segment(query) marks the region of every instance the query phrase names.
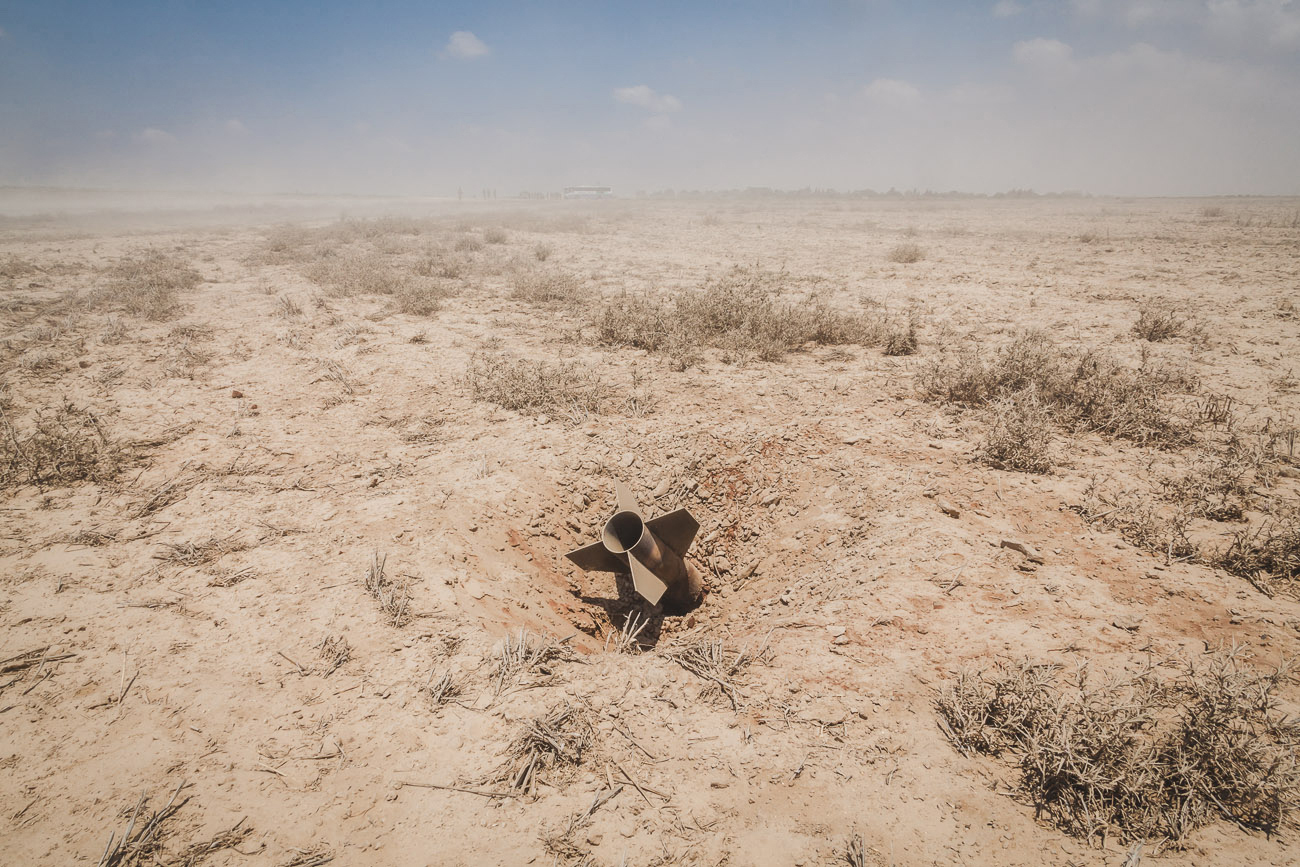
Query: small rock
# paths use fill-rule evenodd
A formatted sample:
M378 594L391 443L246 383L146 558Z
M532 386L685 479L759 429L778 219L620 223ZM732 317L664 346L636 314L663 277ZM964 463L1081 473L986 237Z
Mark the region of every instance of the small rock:
M1031 546L1025 543L1013 540L1003 539L1000 544L1000 547L1016 551L1022 554L1032 562L1041 563L1045 562L1042 556Z
M574 495L573 502L575 509L581 510L586 508L588 504L588 498L583 494L579 493Z
M846 626L838 625L827 626L827 632L834 638L844 635L846 632Z
M599 846L603 839L603 835L597 833L593 833L588 835L586 839L588 844L592 846Z
M622 457L620 462L622 467L627 468L631 467L635 460L635 454L631 452L627 452Z
M848 445L852 445L857 443L863 439L862 435L858 433L851 433L849 434L845 434L841 439L841 443Z
M664 479L655 487L651 493L651 496L656 499L667 494L671 488L671 483L669 479Z
M243 398L244 396L243 392L237 389L232 389L231 393L231 397L236 399Z
M1118 616L1112 621L1112 625L1122 630L1130 632L1136 632L1140 628L1141 622L1141 618L1122 616Z
M841 635L837 636L832 640L832 644L841 646L848 644L850 640L846 633Z
M714 558L714 565L717 570L725 573L731 571L731 564L728 558L724 555L719 555Z
M761 505L766 506L778 503L780 499L780 494L776 492L770 492L764 496L761 502Z
M945 514L953 518L960 518L960 510L949 502L941 498L936 498L935 502L939 509Z
M543 414L539 416L538 415L537 420L538 424L545 425L549 423L550 419L548 415Z
M473 599L478 600L483 598L486 594L486 590L480 582L471 578L465 582L465 587L466 591Z

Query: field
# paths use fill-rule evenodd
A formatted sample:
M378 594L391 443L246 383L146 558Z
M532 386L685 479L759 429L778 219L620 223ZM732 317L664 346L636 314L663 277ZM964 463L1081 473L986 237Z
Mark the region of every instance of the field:
M0 858L8 864L1121 865L1283 865L1300 861L1296 653L1300 638L1300 200L753 198L589 202L294 202L282 207L157 205L33 217L27 204L0 219ZM703 525L691 556L707 576L707 598L684 617L644 610L613 575L578 571L562 554L594 539L613 508L614 480L628 482L651 513L687 506Z

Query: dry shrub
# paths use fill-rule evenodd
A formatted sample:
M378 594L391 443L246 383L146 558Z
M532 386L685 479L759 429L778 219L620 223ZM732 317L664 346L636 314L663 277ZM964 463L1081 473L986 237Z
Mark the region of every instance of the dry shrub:
M477 252L483 249L483 241L476 236L468 234L465 234L458 237L454 243L455 252L470 253Z
M916 313L912 310L907 317L905 325L900 323L893 323L886 328L883 351L885 356L906 356L915 354L919 349L918 326Z
M1196 457L1190 465L1180 473L1160 480L1162 499L1180 504L1191 516L1220 522L1244 520L1253 481L1259 478L1257 471L1262 468L1259 458L1239 449L1230 449L1220 454Z
M629 346L666 354L675 359L693 362L700 347L714 347L723 351L723 361L742 361L754 358L773 362L806 345L875 344L884 340L884 322L861 314L836 310L821 298L799 299L783 298L785 275L749 269L735 269L725 275L708 280L699 289L678 291L663 299L624 294L606 301L596 312L594 324L598 342L609 345Z
M1230 573L1245 578L1268 596L1283 593L1292 596L1300 596L1300 586L1296 583L1300 576L1300 511L1294 508L1254 528L1247 528L1234 533L1231 543L1210 557L1212 563Z
M560 704L544 715L528 721L508 749L509 759L492 781L506 783L510 789L527 794L534 792L542 773L555 770L563 771L581 766L586 753L595 745L596 733L589 711L577 704Z
M1126 839L1168 838L1178 844L1195 828L1223 819L1270 833L1295 826L1300 792L1300 769L1297 765L1300 724L1279 711L1278 689L1294 679L1286 667L1262 674L1243 667L1240 651L1213 654L1205 662L1185 664L1175 675L1161 679L1150 667L1127 679L1092 684L1085 665L1062 683L1058 665L998 664L991 671L965 672L940 692L935 705L947 733L957 749L1011 757L1019 768L1021 790L1056 827L1086 839L1102 833Z
M448 296L449 292L441 286L412 282L402 286L394 292L391 305L393 310L399 313L417 316L431 316L440 309L442 300Z
M887 255L889 261L900 264L911 264L921 261L924 257L924 251L918 244L909 242L896 245L890 249Z
M585 302L590 293L578 276L569 272L553 268L535 268L522 271L515 276L511 297L530 304L541 306L550 305L576 306Z
M548 260L553 253L553 248L550 244L540 243L534 247L533 253L537 261L544 262Z
M1102 493L1096 479L1093 479L1085 491L1083 504L1073 507L1087 520L1117 531L1127 541L1137 547L1163 556L1167 564L1176 560L1189 560L1199 556L1199 548L1188 536L1191 514L1183 503L1170 514L1164 514L1149 498L1126 492L1114 496Z
M386 257L378 254L349 252L351 253L330 255L309 265L304 272L309 279L325 288L331 297L349 297L368 294L391 295L405 288L409 281L409 276L391 265Z
M988 432L979 450L979 459L995 468L1042 474L1051 471L1052 411L1041 399L1032 387L1024 391L997 399L990 407L991 421Z
M982 406L1013 394L1033 389L1061 423L1082 430L1168 448L1184 445L1191 441L1191 423L1177 416L1166 398L1176 389L1188 384L1175 373L1155 367L1146 357L1137 368L1128 367L1097 351L1074 353L1061 349L1040 332L1029 332L997 350L990 359L975 346L933 357L920 373L920 385L929 398L971 406Z
M505 229L498 227L490 227L484 230L483 238L486 244L506 244L509 240L509 236Z
M1182 335L1191 325L1191 318L1183 314L1173 302L1165 299L1154 299L1144 302L1139 308L1139 316L1132 328L1133 333L1140 338L1152 342L1166 341Z
M107 284L91 291L86 299L87 305L96 309L105 308L152 320L164 320L175 316L181 309L179 293L195 289L202 280L201 275L177 257L158 251L151 251L142 255L123 259L103 272Z
M474 399L494 403L504 408L519 411L543 409L564 413L574 418L603 412L613 397L611 388L605 384L596 370L576 362L551 363L520 358L503 353L476 353L471 358L465 374L465 382Z
M89 410L64 402L52 411L37 409L28 425L19 428L4 409L0 407L0 488L9 489L26 483L43 487L53 484L69 484L82 481L105 481L114 477L126 461L125 448L112 440L99 418Z
M419 277L438 278L449 280L459 279L467 268L464 258L440 249L431 249L417 259L413 267L414 274Z

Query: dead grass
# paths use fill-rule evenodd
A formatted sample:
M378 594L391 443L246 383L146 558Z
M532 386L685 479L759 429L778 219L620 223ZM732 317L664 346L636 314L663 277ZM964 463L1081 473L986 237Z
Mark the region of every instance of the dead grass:
M1228 546L1210 556L1211 563L1230 573L1245 578L1267 595L1272 596L1281 593L1295 597L1300 595L1300 509L1293 508L1257 526L1245 528L1234 533Z
M665 656L675 662L687 671L706 681L701 696L720 695L726 698L734 710L739 710L744 698L741 688L744 673L756 661L766 661L769 652L768 645L771 635L770 631L756 649L744 648L734 651L729 649L721 639L700 638L666 652Z
M387 257L380 254L348 250L332 254L310 264L304 270L305 276L325 289L327 295L338 298L365 295L392 295L406 288L410 280L410 275L394 266Z
M424 690L428 695L434 707L441 707L462 693L463 689L461 685L450 672L446 671L435 677L433 672L430 676L430 679Z
M1027 332L994 352L991 357L974 346L932 357L920 372L919 385L929 398L969 406L983 406L1032 389L1051 410L1057 422L1067 427L1168 449L1191 443L1193 422L1178 415L1168 398L1178 388L1186 388L1189 382L1177 372L1160 368L1145 357L1138 367L1125 366L1099 351L1074 352L1061 349L1040 332Z
M25 483L43 487L87 481L103 482L114 478L127 461L127 448L112 439L98 416L89 410L64 402L53 410L37 408L29 422L21 426L0 406L0 489L9 490Z
M591 293L578 276L570 272L554 268L530 268L515 274L511 296L526 303L538 306L576 306L586 302Z
M1139 338L1152 342L1160 342L1170 340L1190 332L1195 328L1192 318L1182 312L1178 305L1166 299L1152 299L1143 303L1139 308L1139 317L1132 327L1133 333Z
M442 301L448 295L447 291L437 286L423 284L407 283L393 293L392 307L397 313L424 317L431 316L440 309Z
M978 450L979 460L995 468L1042 474L1050 472L1053 466L1052 451L1052 411L1031 387L1024 391L999 398L989 406L990 421L988 431Z
M1149 667L1132 677L1093 684L1085 665L1063 682L1058 665L997 665L990 671L964 672L940 692L935 704L946 733L958 749L1011 757L1020 771L1019 789L1041 815L1068 833L1088 839L1100 835L1132 840L1165 838L1179 844L1195 829L1220 819L1272 834L1295 826L1300 794L1300 769L1297 765L1300 725L1281 711L1278 690L1294 678L1286 667L1262 674L1245 668L1239 650L1184 664L1175 675L1161 678Z
M352 648L344 636L326 636L319 645L320 673L324 676L329 676L352 658Z
M901 264L911 264L921 261L925 256L924 251L917 243L900 243L889 250L887 257L890 262Z
M592 722L590 711L580 705L565 703L553 708L543 716L528 720L508 748L509 759L491 782L506 783L511 790L527 794L533 793L541 781L541 775L554 771L562 774L581 765L586 754L596 743L596 731Z
M177 798L185 785L183 781L172 794L170 800L161 808L145 818L142 813L148 803L147 794L142 794L120 835L111 833L105 850L98 863L99 867L132 867L158 863L164 837L168 830L165 826L187 802L188 798L177 803Z
M178 257L158 251L151 251L141 255L126 258L101 272L106 284L88 293L85 299L85 305L93 309L118 311L146 319L163 320L172 318L181 311L180 293L195 289L201 282L201 275Z
M163 544L159 552L154 554L154 558L171 564L189 567L204 565L215 561L228 554L247 549L247 545L239 541L232 535L225 537L210 537L205 540Z
M612 404L613 392L594 369L576 362L551 363L520 358L503 353L474 353L467 367L464 381L474 399L489 402L514 411L545 410L564 414L574 419L600 414Z
M627 616L621 629L607 634L604 645L605 652L636 654L641 652L645 648L639 637L649 624L649 620L637 612L633 612Z
M1112 494L1104 493L1095 477L1084 491L1084 502L1074 508L1087 520L1116 531L1127 541L1137 547L1163 557L1166 564L1198 558L1200 551L1189 535L1191 517L1189 508L1182 504L1170 510L1162 510L1150 497L1128 491Z
M501 642L494 679L494 693L498 697L511 688L522 685L531 686L549 682L555 675L553 662L572 659L572 651L568 647L522 629L515 636L506 635Z
M720 349L723 362L776 361L808 345L876 345L886 340L887 322L861 313L838 310L821 297L788 297L787 292L788 275L749 269L737 269L707 281L697 290L683 290L660 297L625 294L605 301L596 312L593 323L598 343L637 348L668 355L680 370L698 362L698 351L705 346Z
M364 587L375 600L380 610L391 625L400 628L411 620L409 584L405 579L394 579L386 573L386 555L375 552L364 576Z

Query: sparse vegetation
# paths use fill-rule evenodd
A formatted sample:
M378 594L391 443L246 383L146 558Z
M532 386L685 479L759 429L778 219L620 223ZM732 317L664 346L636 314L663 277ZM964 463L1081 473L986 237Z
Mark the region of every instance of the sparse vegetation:
M474 398L517 411L534 410L549 410L578 418L600 413L608 407L612 398L612 391L595 370L575 362L552 363L518 358L502 353L476 353L471 359L465 374L465 382Z
M666 656L687 671L706 681L702 695L719 694L727 699L733 710L738 710L744 698L740 688L743 674L754 662L767 659L770 631L755 649L746 648L736 651L729 650L723 641L705 639L694 641L669 651Z
M125 463L127 455L125 447L113 440L98 415L67 401L52 410L37 408L27 425L16 424L7 410L0 406L0 488L9 489L24 484L44 486L90 481L102 482L112 479Z
M1140 338L1152 342L1166 341L1182 335L1189 328L1190 318L1182 313L1177 305L1162 299L1155 299L1142 304L1139 309L1139 316L1132 329L1134 334Z
M1168 447L1182 446L1191 440L1192 424L1178 415L1167 399L1176 387L1188 385L1184 378L1171 371L1161 369L1145 360L1136 368L1124 366L1098 351L1068 352L1057 347L1041 332L1028 332L995 352L991 359L975 347L934 356L920 373L920 386L930 398L970 406L979 406L1032 389L1062 425L1140 443Z
M329 676L351 659L353 649L345 637L331 635L325 637L319 645L320 673L325 676Z
M979 450L981 460L997 468L1033 473L1048 473L1051 469L1052 413L1032 387L1021 392L1000 397L991 404L989 410L990 420L989 429Z
M699 348L709 346L723 350L723 360L742 361L755 358L772 362L810 343L824 345L848 344L875 345L885 340L886 323L882 319L834 309L822 299L783 298L785 275L738 268L721 277L707 281L698 290L683 290L661 299L625 294L606 301L597 311L594 323L597 341L609 345L629 346L663 353L681 361L680 368L694 362Z
M911 264L921 261L925 256L924 250L916 243L909 242L896 245L889 250L887 257L889 261L898 264Z
M89 293L86 299L87 306L96 309L108 309L151 320L166 320L178 314L181 308L180 293L195 289L202 280L201 275L186 263L174 256L158 251L152 251L141 255L124 258L102 272L105 284Z
M584 302L591 294L576 275L554 268L535 268L522 271L515 276L512 297L530 304L542 306L549 305L562 305L571 309Z
M565 703L557 706L544 715L528 721L509 747L509 759L493 782L504 782L512 790L527 794L534 792L540 780L540 775L552 771L564 771L581 765L587 753L595 745L596 733L588 710L579 705Z
M336 254L319 260L308 266L305 271L307 277L324 288L330 297L350 297L360 295L392 295L407 287L410 278L406 273L393 266L386 257L378 254Z
M1093 685L1086 665L1062 684L1059 666L1038 664L999 665L990 671L963 672L939 694L935 705L950 739L961 751L1010 756L1020 770L1020 789L1039 812L1064 831L1089 839L1102 833L1132 840L1165 838L1178 843L1197 828L1220 818L1271 834L1293 826L1300 801L1299 724L1280 712L1277 691L1293 679L1287 667L1261 674L1242 666L1240 652L1214 654L1201 664L1187 664L1173 677L1161 678L1150 667L1129 678Z
M1229 573L1245 578L1268 596L1282 593L1292 596L1300 596L1300 509L1291 508L1280 515L1253 528L1245 528L1234 533L1228 546L1211 557L1212 562Z

